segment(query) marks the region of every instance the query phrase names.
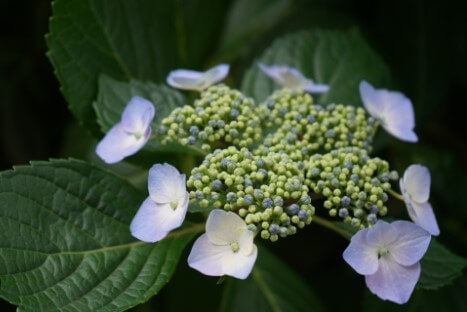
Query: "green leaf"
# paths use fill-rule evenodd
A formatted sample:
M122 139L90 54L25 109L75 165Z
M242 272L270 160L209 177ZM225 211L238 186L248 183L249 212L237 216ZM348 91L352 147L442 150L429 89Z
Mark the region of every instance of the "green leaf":
M291 312L298 311L323 311L321 304L316 296L305 282L289 267L265 248L259 248L257 261L249 278L244 281L230 278L227 283L224 293L220 309L222 312L245 311L272 311L276 312L283 311Z
M54 67L64 95L77 119L97 132L91 103L96 97L98 76L102 74L106 74L116 79L123 80L137 79L143 81L149 80L160 82L164 80L169 70L180 67L189 67L198 68L203 60L207 59L214 43L223 17L221 13L226 5L225 1L192 1L138 0L133 1L119 0L55 0L52 5L53 11L49 26L50 31L47 36L48 56Z
M103 74L99 80L99 91L97 99L94 103L94 107L101 130L105 133L121 119L121 115L126 105L133 96L138 95L148 99L155 105L156 110L156 114L152 124L153 133L161 123L162 119L168 116L174 108L180 107L187 103L185 96L179 92L165 85L157 85L151 82L142 82L135 80L127 81L118 81ZM173 151L191 153L196 153L195 151L179 144L174 143L163 146L158 140L150 139L144 148L147 151Z
M233 4L227 15L224 29L219 46L219 53L230 60L236 56L240 50L248 49L251 45L244 43L249 43L252 39L263 33L276 25L278 21L287 16L291 9L293 4L293 0L280 0L276 1L262 0L251 1L249 0L236 0Z
M259 101L266 99L278 86L258 68L257 63L264 63L268 65L277 64L283 64L298 68L303 74L318 83L324 83L330 85L330 92L315 96L316 101L321 104L338 103L353 105L360 105L361 102L358 89L359 82L364 79L378 86L384 86L389 80L389 72L382 60L365 41L357 30L352 29L348 31L315 30L305 31L289 35L276 40L251 67L246 73L242 83L242 89L247 95L252 96Z
M17 311L122 311L145 301L160 290L169 280L178 262L181 252L200 228L196 226L175 232L159 243L151 244L137 241L130 235L129 224L138 207L144 199L144 195L136 190L131 185L115 176L83 162L75 160L54 160L49 162L35 162L30 166L19 167L0 173L0 272L0 296L19 307Z
M435 289L452 283L457 278L462 275L462 271L467 265L467 260L454 254L435 239L432 240L428 249L421 261L421 267L422 269L420 278L416 287L427 289Z

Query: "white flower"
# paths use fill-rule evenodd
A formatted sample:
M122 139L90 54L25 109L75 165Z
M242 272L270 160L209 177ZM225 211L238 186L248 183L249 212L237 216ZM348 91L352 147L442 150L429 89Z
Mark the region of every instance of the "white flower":
M181 69L175 70L170 72L166 80L169 85L175 88L187 90L194 90L199 92L219 82L224 79L227 75L229 71L229 64L220 64L204 72L192 71L194 70Z
M253 241L254 237L253 232L249 231L245 222L237 214L218 209L211 211L206 224L206 233L200 236L194 244L188 259L188 265L206 275L213 276L220 276L227 275L242 279L246 279L251 272L257 256L257 248Z
M155 242L161 240L172 230L178 227L182 224L186 214L189 201L189 195L186 189L186 178L184 174L180 174L176 168L168 164L157 164L150 168L148 182L149 197L144 201L130 224L130 231L133 236L143 241L150 242Z
M151 134L151 123L155 114L155 109L153 104L149 101L138 96L134 96L129 102L122 113L121 121L112 127L98 144L96 148L96 152L99 157L107 163L115 163L120 161L126 157L134 154L145 145Z
M421 165L416 164L408 167L404 173L404 175L400 180L400 188L406 204L409 215L414 222L429 232L433 235L439 235L440 231L432 207L428 201L430 192L431 177L428 168Z
M396 221L389 224L380 220L373 227L360 230L352 237L349 245L343 253L344 260L358 273L364 275L367 286L372 292L382 299L402 304L408 301L420 276L420 266L419 261L427 250L431 238L430 234L420 227L408 221Z
M401 140L409 142L417 142L418 140L417 136L413 130L415 126L415 123L413 107L411 101L402 93L395 91L391 91L384 89L376 89L366 81L361 81L359 86L361 98L365 107L369 114L381 122L382 127L392 135Z
M278 84L286 88L298 90L303 90L312 93L323 93L329 91L329 86L324 84L316 84L311 80L307 78L299 71L295 68L284 65L274 65L268 66L264 64L260 63L258 65L263 72Z

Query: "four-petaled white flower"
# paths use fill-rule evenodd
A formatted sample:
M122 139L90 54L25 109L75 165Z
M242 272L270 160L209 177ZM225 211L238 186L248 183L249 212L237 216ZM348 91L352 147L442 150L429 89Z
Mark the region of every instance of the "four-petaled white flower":
M170 72L166 80L169 85L175 88L186 90L192 90L200 92L208 87L217 83L224 79L227 75L229 71L229 64L220 64L204 72L195 71L191 70L183 69L174 70Z
M206 233L200 236L194 244L188 259L188 265L206 275L213 276L220 276L227 275L242 279L246 279L251 272L257 256L257 248L253 241L254 235L247 227L246 223L237 214L218 209L211 211L206 224Z
M429 170L424 166L416 164L408 167L404 173L404 175L400 180L400 188L406 204L408 213L411 219L417 224L429 232L433 235L439 235L440 231L431 205L428 201L429 199L431 179Z
M130 225L131 234L135 237L143 241L150 242L155 242L161 240L172 230L178 227L182 224L186 214L189 201L189 195L186 189L186 178L184 174L180 174L176 168L168 164L156 164L149 171L148 183L149 197L143 202L132 221Z
M396 221L389 224L380 220L371 228L362 229L353 236L349 245L343 253L344 260L358 273L364 275L367 286L372 292L382 299L402 304L408 301L420 276L420 266L419 261L427 250L431 237L429 233L414 223L407 221Z
M307 78L299 71L295 68L284 65L274 65L268 66L264 64L260 63L258 65L263 72L278 84L286 88L297 90L301 90L306 91L312 93L323 93L329 91L329 86L324 84L316 84L311 80Z
M369 114L381 122L382 127L392 135L401 140L409 142L417 142L418 138L413 130L415 126L415 121L413 107L411 101L403 94L399 92L382 89L375 89L372 85L365 81L361 81L359 86L361 98L365 107Z
M151 102L138 96L134 96L129 102L123 111L120 122L113 126L99 143L96 148L96 152L99 157L107 163L112 164L120 161L126 157L134 154L145 145L151 134L151 123L155 115L155 107Z

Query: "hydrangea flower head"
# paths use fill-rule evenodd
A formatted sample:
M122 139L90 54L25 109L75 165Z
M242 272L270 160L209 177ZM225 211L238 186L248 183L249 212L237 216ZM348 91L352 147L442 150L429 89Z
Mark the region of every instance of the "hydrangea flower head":
M429 170L424 166L416 164L408 167L404 173L404 175L400 180L400 188L405 201L410 218L417 224L429 232L433 235L439 235L440 231L431 205L428 200L429 200L431 178Z
M375 89L372 85L365 81L361 81L359 89L362 101L369 114L381 122L382 127L393 136L401 140L409 142L417 142L418 138L413 130L415 126L415 121L413 107L411 101L402 93L395 91L391 91L384 89Z
M161 240L172 230L178 227L182 224L186 214L189 201L189 195L186 189L186 178L184 174L180 174L176 168L168 164L157 164L150 168L148 182L149 197L143 202L132 221L130 225L130 230L133 236L143 241L150 242L155 242Z
M295 68L284 65L274 65L268 66L264 64L260 63L258 65L263 72L269 77L277 83L283 87L296 90L301 90L306 91L312 93L323 93L329 91L329 86L324 84L316 84L310 79L306 77L299 71Z
M118 162L126 157L134 154L144 146L149 139L151 132L151 123L155 115L155 107L151 102L138 96L134 96L129 102L122 113L121 121L112 127L98 144L96 148L96 152L101 159L110 164Z
M254 237L253 232L249 230L245 222L237 214L218 209L213 209L209 215L206 225L206 233L200 236L195 242L188 259L188 265L206 275L213 276L220 276L227 275L235 277L239 279L246 279L251 272L257 256L257 248L253 241Z
M384 300L389 300L399 304L403 304L408 301L420 276L420 266L419 262L427 250L431 237L429 233L415 224L407 221L397 221L390 223L379 221L373 227L360 230L353 236L349 245L343 253L344 260L358 273L364 275L367 286L371 292Z
M183 69L174 70L170 72L167 78L167 83L171 86L178 89L199 91L200 92L212 85L213 85L223 80L227 75L229 71L230 66L227 64L220 64L204 72L195 71L191 70Z

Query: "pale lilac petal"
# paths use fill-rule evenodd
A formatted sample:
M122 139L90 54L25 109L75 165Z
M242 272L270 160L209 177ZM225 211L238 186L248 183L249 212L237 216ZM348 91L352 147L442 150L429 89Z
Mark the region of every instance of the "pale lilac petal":
M220 64L210 69L204 73L205 85L209 86L213 85L223 80L228 75L230 67L228 64Z
M378 271L375 273L365 277L366 284L370 291L382 299L391 301L400 304L406 303L410 297L420 276L420 266L418 262L410 266L403 266L399 264L389 254L380 258Z
M257 256L257 250L256 245L250 254L246 256L239 252L234 253L229 245L216 245L212 244L206 234L202 234L195 242L188 258L188 262L189 266L208 276L216 276L229 275L241 279L245 279L251 272Z
M405 188L413 200L419 203L423 203L428 201L430 193L431 178L430 173L427 167L420 165L416 164L408 167L404 172L403 181Z
M188 265L193 268L206 275L211 276L220 276L224 275L223 264L223 260L233 254L230 245L226 245L222 246L212 244L205 233L196 240L189 255L188 260Z
M312 82L304 86L303 90L304 90L311 93L323 93L328 92L330 88L328 85L324 84L316 84Z
M281 85L283 80L281 72L282 73L286 70L284 66L278 65L268 66L264 64L260 63L258 65L261 70L264 73L277 83Z
M179 201L185 199L186 187L186 179L184 174L180 174L177 169L169 164L165 163L166 164L156 164L149 169L148 186L149 194L153 201L160 203L169 203L173 201Z
M203 73L201 72L190 70L181 69L175 70L170 72L166 80L167 84L175 88L186 90L203 90L205 82L204 80Z
M137 212L130 225L130 231L133 236L143 241L150 242L154 242L158 241L162 239L166 236L169 231L165 226L161 227L161 223L159 219L160 210L165 210L165 205L161 206L154 202L148 197L142 204Z
M105 162L110 164L118 162L122 160L126 157L134 154L143 147L150 137L151 132L151 128L148 128L147 132L140 138L126 132L121 123L119 123L110 129L101 141L97 144L96 151L97 155Z
M361 81L359 87L360 95L364 106L370 115L378 119L382 119L384 108L384 104L379 98L377 92L372 85L365 81Z
M413 108L411 101L403 93L381 89L377 91L380 95L381 100L384 104L384 110L382 126L390 133L394 136L404 141L411 142L417 142L418 138L413 129L415 126L415 120Z
M249 232L245 223L244 220L234 213L219 209L215 209L210 212L206 224L206 233L210 239L211 243L218 245L223 245L230 244L234 242L238 242L243 232ZM251 250L251 246L244 246Z
M436 236L440 234L440 230L434 213L431 204L427 202L419 204L419 203L412 202L412 209L408 209L409 216L415 223L427 231L432 235Z
M389 246L388 249L390 253L399 264L407 266L412 265L419 261L423 256L427 250L432 236L425 230L419 226L409 221L396 221L391 223L391 224L396 230L398 234L398 239Z
M224 259L223 266L224 274L227 275L232 276L239 279L246 279L251 272L255 263L257 256L257 246L253 245L250 253L246 255L241 252L234 253L232 257L227 257Z
M152 121L155 115L155 108L153 104L149 101L143 98L138 96L134 96L129 102L123 111L121 119L121 123L126 131L130 133L135 133L141 135L145 134L148 127L150 127Z
M418 142L418 137L414 131L413 129L405 127L405 126L396 127L392 124L388 124L383 123L383 126L387 132L391 134L393 136L403 141L409 142L413 143Z
M343 254L344 260L358 273L364 275L372 274L376 272L378 268L378 248L367 244L366 239L369 229L362 229L352 236L351 241L349 245L345 250Z
M396 229L390 224L384 221L379 220L375 225L368 230L366 237L366 242L370 245L377 248L386 247L396 240L398 236Z

